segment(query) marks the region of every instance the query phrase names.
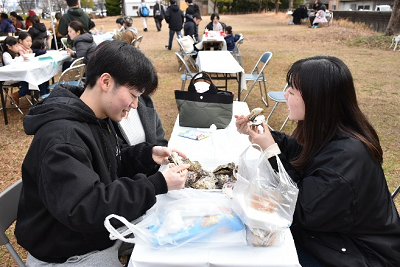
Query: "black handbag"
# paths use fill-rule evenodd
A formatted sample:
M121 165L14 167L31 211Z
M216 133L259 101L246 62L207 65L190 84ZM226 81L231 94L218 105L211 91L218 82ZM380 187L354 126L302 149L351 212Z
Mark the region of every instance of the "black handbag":
M228 91L219 91L212 81L209 75L204 72L199 72L192 78L188 87L188 91L175 90L175 97L179 113L179 126L198 128L208 128L214 123L218 129L226 128L232 120L232 115L233 101L234 97L232 93ZM199 82L204 82L210 85L207 92L197 93L195 84Z

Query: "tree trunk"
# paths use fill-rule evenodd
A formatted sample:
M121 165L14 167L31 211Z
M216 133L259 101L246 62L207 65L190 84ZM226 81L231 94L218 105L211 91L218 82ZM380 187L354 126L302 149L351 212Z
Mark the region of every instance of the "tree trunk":
M293 11L293 0L289 0L289 11Z
M278 14L279 8L279 0L275 0L275 13Z
M400 19L400 0L394 0L394 4L392 13L387 27L384 34L387 36L389 36L393 35L396 31L397 26L399 25Z

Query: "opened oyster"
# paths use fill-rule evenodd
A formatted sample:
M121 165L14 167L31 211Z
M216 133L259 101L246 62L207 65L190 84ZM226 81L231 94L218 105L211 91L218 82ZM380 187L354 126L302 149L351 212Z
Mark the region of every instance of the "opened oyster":
M188 171L188 177L185 184L185 188L204 189L222 189L225 183L231 183L237 180L234 175L234 171L237 171L237 167L234 162L223 165L218 166L215 170L211 172L203 169L201 165L198 161L192 161L187 158L182 158L178 155L178 159L175 158L175 162L179 160L180 164L188 164L191 166L187 169ZM173 161L172 157L170 160Z
M247 117L248 117L249 123L250 125L255 126L261 125L264 120L265 120L265 116L261 114L263 110L262 108L254 108Z

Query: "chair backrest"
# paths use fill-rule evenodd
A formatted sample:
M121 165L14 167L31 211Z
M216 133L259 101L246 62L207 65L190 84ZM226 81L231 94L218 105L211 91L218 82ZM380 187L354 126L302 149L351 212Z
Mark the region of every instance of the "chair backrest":
M272 57L273 53L271 52L265 52L259 59L256 64L251 73L256 74L263 74L263 72L268 63ZM260 68L261 64L263 66Z
M67 40L69 39L65 38L61 38L61 42L65 49L69 48L68 47Z
M71 81L78 81L80 85L81 82L86 69L86 65L85 64L81 64L71 67L70 67L63 72L60 77L58 83L60 84L67 83Z
M136 38L136 42L134 44L135 47L139 49L140 49L140 45L143 38L143 36L139 36Z
M137 38L136 38L132 40L130 44L135 47L136 41L137 43Z
M177 57L179 62L185 66L185 68L184 72L186 75L190 75L191 77L191 71L189 66L185 60L184 59L179 52L175 52L175 53Z
M392 194L391 196L393 200L396 196L397 196L400 190L400 185L399 185Z
M71 67L79 65L84 64L84 57L80 57L82 58L76 58L78 59L74 60L70 66Z
M5 245L7 249L17 263L20 267L25 265L15 250L10 243L8 238L5 232L10 226L17 218L17 213L19 200L22 187L22 179L20 179L11 186L4 191L0 193L0 245Z
M234 50L235 52L239 52L239 48L242 43L243 45L244 38L243 34L238 34L240 35L240 39L239 37L238 41L235 42L235 46Z

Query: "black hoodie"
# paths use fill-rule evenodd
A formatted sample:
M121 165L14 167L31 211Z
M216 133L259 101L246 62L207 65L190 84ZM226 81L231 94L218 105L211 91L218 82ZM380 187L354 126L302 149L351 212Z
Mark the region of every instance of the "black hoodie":
M146 171L148 167L155 164L151 156L152 146L143 143L130 147L121 147L109 119L98 119L93 112L79 97L82 92L77 86L59 86L43 101L32 107L24 119L24 130L29 135L35 135L23 163L22 168L23 187L20 199L15 233L19 244L35 257L45 262L63 262L71 256L85 254L92 251L105 249L113 245L114 241L110 241L108 232L104 226L104 218L110 214L117 214L131 221L143 215L156 201L156 194L167 193L167 186L164 177L160 172L148 177L140 172Z
M36 39L40 39L47 38L47 29L45 25L46 24L40 23L35 23L28 31L28 32L31 36L32 37L32 41Z
M179 6L175 5L170 5L167 10L165 16L166 21L169 25L170 30L177 31L181 31L184 19L184 15L182 11L180 10Z

